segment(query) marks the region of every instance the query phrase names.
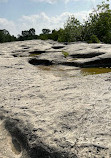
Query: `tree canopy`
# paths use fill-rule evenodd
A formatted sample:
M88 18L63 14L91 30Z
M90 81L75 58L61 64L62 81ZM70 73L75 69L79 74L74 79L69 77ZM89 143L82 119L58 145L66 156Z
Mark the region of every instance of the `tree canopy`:
M5 29L1 30L0 31L0 43L7 42L15 41L16 39L16 37L10 35L10 33Z
M61 28L58 30L55 29L51 31L51 30L47 28L43 28L42 31L43 32L39 35L36 35L34 27L28 30L25 30L21 32L21 35L18 35L18 38L15 37L10 35L10 33L6 30L0 30L0 42L8 42L16 40L23 40L40 39L44 40L51 39L60 42L67 42L84 41L97 43L98 42L111 43L111 11L109 3L109 0L105 0L107 1L104 1L100 4L96 6L97 7L93 9L92 13L90 13L88 19L83 23L82 23L77 19L76 19L74 15L73 15L69 17L68 18L64 25L64 28Z
M86 40L90 40L90 38L92 35L96 35L98 39L102 42L107 43L111 43L111 11L109 5L109 0L105 1L107 2L103 1L101 5L97 5L97 8L90 14L89 15L88 21L85 22L84 29L84 39Z

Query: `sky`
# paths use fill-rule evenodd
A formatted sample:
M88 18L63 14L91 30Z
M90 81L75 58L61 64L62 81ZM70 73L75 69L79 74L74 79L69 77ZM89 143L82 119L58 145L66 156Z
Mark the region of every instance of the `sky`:
M51 30L56 29L63 28L65 23L67 20L69 16L73 15L79 20L82 22L83 22L83 20L87 18L92 9L96 7L97 4L101 4L102 0L0 0L0 29L5 29L9 31L11 35L15 35L16 36L19 34L21 34L21 31L26 30L30 30L28 29L33 28L36 30L36 34L40 34L42 31L42 29L47 28Z

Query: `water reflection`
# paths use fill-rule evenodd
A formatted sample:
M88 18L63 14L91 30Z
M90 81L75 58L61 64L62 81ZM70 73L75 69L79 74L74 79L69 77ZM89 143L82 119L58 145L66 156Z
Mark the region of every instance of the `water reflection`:
M80 76L93 75L105 73L107 73L111 72L111 68L84 68L70 67L57 65L45 66L41 65L36 67L40 68L39 69L46 72L50 72L54 74L54 76L65 77L76 77Z
M84 75L93 75L98 74L107 73L111 72L111 68L81 68L81 74Z

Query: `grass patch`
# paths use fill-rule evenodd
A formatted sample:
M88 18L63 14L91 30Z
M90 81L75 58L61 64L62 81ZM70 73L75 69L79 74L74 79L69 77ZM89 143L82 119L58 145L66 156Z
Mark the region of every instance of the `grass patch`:
M63 56L66 58L69 56L69 53L65 51L62 51Z

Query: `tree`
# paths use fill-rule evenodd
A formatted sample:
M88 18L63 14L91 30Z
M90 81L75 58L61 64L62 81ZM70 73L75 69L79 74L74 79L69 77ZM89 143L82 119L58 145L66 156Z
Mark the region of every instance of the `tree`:
M27 30L23 31L22 32L22 36L24 37L28 37L29 35L29 31Z
M109 4L107 2L110 0L106 0L106 3L104 0L101 5L97 5L97 9L93 9L95 10L89 15L89 17L88 21L85 22L84 29L84 38L85 40L89 40L92 35L96 35L100 41L107 43L111 43L111 11L109 7Z
M58 32L58 42L69 42L70 40L70 38L69 33L67 29L64 29L60 28Z
M29 35L31 36L35 36L35 30L36 29L32 28L30 29L29 30Z
M57 41L58 39L59 34L57 30L53 29L55 30L52 30L51 37L52 40Z
M77 20L74 16L70 16L67 21L64 27L64 30L66 35L65 35L67 39L66 41L69 42L78 41L82 39L82 33L81 35L82 31L82 24L78 21L80 20Z
M3 30L0 30L0 43L3 43L5 40L4 33L3 35Z
M37 39L38 37L35 33L35 29L34 28L30 28L32 29L22 31L22 33L21 34L23 35L17 35L19 36L18 39L18 40L22 40L20 41L25 40Z
M10 35L9 31L8 31L5 29L1 30L0 31L0 43L7 42L15 41L16 39L16 37Z
M42 33L44 34L48 34L52 31L49 29L42 29Z

